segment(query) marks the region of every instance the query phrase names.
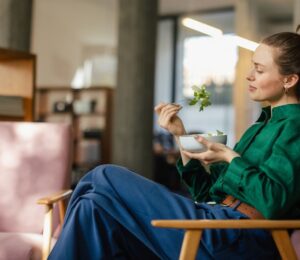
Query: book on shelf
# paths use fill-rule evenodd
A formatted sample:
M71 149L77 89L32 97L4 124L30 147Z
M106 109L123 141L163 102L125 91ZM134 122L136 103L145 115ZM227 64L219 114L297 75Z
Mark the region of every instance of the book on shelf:
M4 116L23 117L24 115L24 101L22 97L14 96L0 96L0 116Z

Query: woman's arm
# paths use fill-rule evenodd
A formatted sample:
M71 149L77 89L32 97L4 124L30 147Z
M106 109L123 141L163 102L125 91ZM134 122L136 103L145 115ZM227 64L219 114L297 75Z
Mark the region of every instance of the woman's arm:
M208 173L206 170L200 162L200 161L193 159L189 161L186 165L183 165L182 161L180 158L177 162L177 169L182 181L187 188L192 197L196 201L201 202L208 201L212 199L209 194L209 190L219 177L226 169L228 167L228 163L216 163L211 165Z
M158 125L173 135L176 142L180 150L181 157L184 165L188 163L190 159L186 155L182 153L182 149L180 144L179 141L179 136L182 135L186 134L186 131L182 121L178 115L178 114L182 107L181 106L176 104L160 103L155 107L155 111L158 116Z
M207 151L199 153L189 152L182 150L182 154L191 159L187 166L185 167L178 164L178 170L182 179L188 188L194 199L198 201L204 201L211 200L209 194L209 190L219 177L225 171L232 159L239 156L235 151L224 145L219 143L213 143L209 141L202 137L198 137L197 140L205 146L207 147ZM210 173L206 172L205 168L201 165L200 161L201 162L206 165L210 165L209 169Z
M239 157L240 155L226 145L219 143L214 143L209 141L201 136L199 136L198 138L197 136L197 141L204 145L207 149L205 152L198 153L185 151L182 151L182 153L191 159L196 159L202 162L206 165L216 162L225 162L230 163L235 157Z
M205 169L198 160L191 160L184 152L181 147L179 140L179 136L186 134L184 126L181 119L179 118L178 113L182 107L178 105L161 103L155 107L155 111L158 116L158 124L163 128L173 135L178 146L180 150L181 157L177 163L177 168L182 181L187 187L194 200L201 201L207 200L209 196L208 192L210 188L216 179L215 174L211 174L207 173Z

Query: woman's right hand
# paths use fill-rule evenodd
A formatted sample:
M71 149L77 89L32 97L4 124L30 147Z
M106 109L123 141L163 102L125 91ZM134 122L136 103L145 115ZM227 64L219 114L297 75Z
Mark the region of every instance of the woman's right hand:
M178 117L178 113L181 109L182 108L180 105L167 103L159 103L154 109L158 116L158 122L159 126L163 128L173 135L176 136L182 135L186 133L182 120Z

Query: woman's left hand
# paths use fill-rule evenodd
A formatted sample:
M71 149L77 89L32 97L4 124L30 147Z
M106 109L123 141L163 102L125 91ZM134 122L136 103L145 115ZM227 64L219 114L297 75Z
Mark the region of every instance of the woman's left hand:
M225 145L220 143L214 143L209 141L201 136L199 136L195 139L199 142L204 145L207 149L205 152L198 153L194 152L182 151L186 156L192 159L196 159L201 161L205 164L207 165L211 163L216 162L224 161L230 163L233 158L237 157L241 156L240 155Z

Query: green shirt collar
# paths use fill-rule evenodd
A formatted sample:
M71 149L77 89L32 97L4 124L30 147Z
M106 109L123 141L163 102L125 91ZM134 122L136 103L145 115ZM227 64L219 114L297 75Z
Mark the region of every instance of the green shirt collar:
M276 107L273 108L271 112L271 106L264 107L263 106L262 111L257 121L258 122L265 122L271 119L271 121L278 121L289 117L300 116L300 104L286 104L288 105L284 105Z

